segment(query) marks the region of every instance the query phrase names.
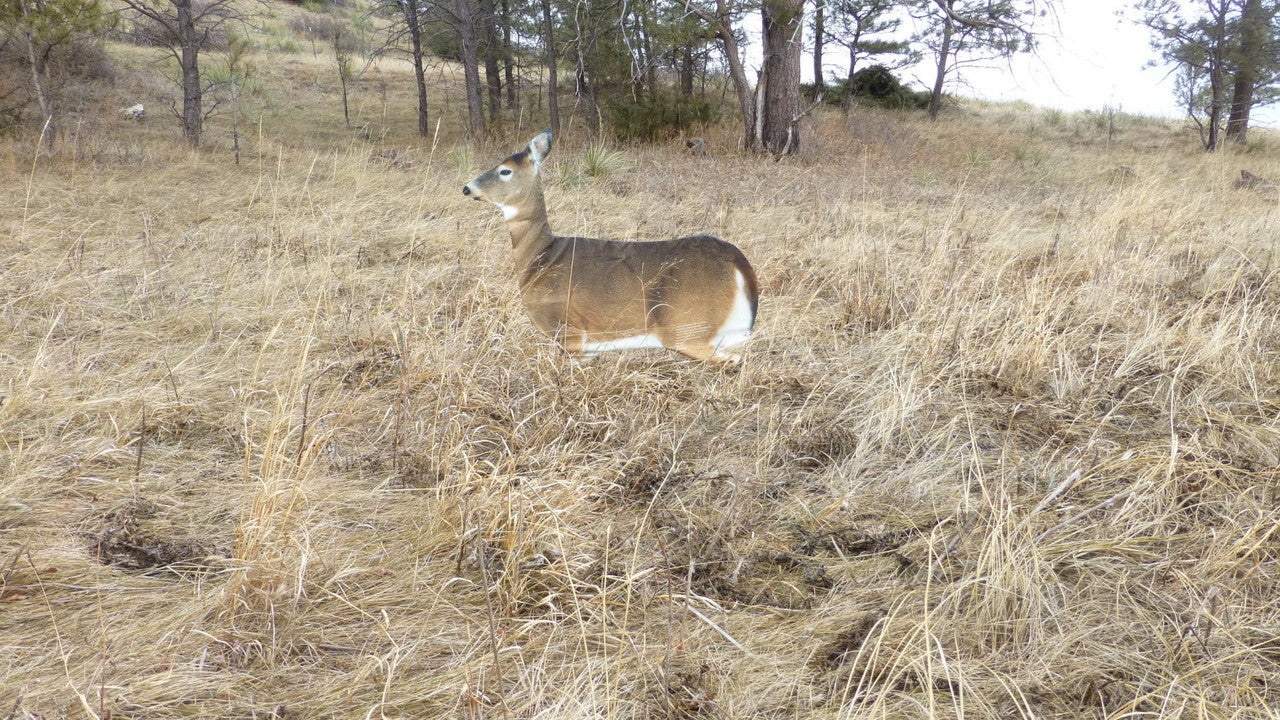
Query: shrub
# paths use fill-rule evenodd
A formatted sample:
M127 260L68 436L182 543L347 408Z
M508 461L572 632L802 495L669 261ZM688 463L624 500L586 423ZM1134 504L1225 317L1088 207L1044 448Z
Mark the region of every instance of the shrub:
M20 128L24 119L22 109L22 105L8 103L8 96L0 97L0 137L15 135Z
M422 38L424 52L439 58L456 62L463 62L462 48L456 34L450 25L441 20L435 19L428 19L423 23Z
M304 11L293 17L289 23L290 29L299 36L307 39L311 43L313 50L317 44L330 49L336 49L349 53L362 52L363 48L354 28L344 19L330 15Z
M54 98L60 112L73 111L82 108L88 103L94 103L103 86L113 84L117 77L116 66L99 41L91 37L72 37L42 49L48 72L42 76L43 92ZM18 42L6 42L4 37L0 35L0 136L15 134L32 115L43 121L31 86L29 61Z
M66 54L61 67L62 72L81 79L110 83L115 81L117 76L116 65L100 43L90 39L79 39L72 43Z
M263 43L266 49L291 54L301 52L301 46L288 29L272 26L267 26L262 29Z
M330 16L308 11L304 11L291 18L288 24L291 30L299 36L320 40L332 36L334 29L334 25L341 22Z
M856 72L849 83L849 94L857 99L887 108L902 109L920 109L928 106L929 93L925 91L916 91L902 84L890 69L882 65L875 65Z
M646 99L611 103L605 108L616 138L625 141L637 140L650 141L672 137L694 126L711 124L718 121L721 113L718 105L710 101L676 94L659 94L656 99Z
M851 77L823 87L823 103L835 105L843 105L852 98L862 103L892 109L922 109L928 106L929 92L922 90L918 91L902 84L889 68L883 65L874 65L858 71ZM806 84L801 86L803 94L811 101L817 97L816 85Z
M815 83L801 83L800 87L802 96L806 102L813 102L817 96L817 88ZM832 101L830 94L832 90L832 86L824 86L823 102L827 104L837 104Z

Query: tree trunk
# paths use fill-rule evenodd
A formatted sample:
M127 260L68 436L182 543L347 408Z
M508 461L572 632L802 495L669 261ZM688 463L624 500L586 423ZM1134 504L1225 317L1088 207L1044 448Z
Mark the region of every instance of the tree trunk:
M35 47L35 41L28 32L26 36L28 60L32 79L32 88L40 111L45 120L46 124L51 123L53 114L53 107L44 88L44 84L41 78L42 74L42 68Z
M345 127L351 128L349 112L348 91L348 81L351 75L351 61L349 52L344 43L342 25L335 25L329 39L334 52L336 68L340 79Z
M55 128L54 123L55 110L52 99L46 90L42 77L44 73L44 66L36 49L36 42L29 25L24 33L26 41L26 46L32 81L32 89L41 113L44 119L42 135L48 151L52 152L54 145ZM30 10L25 0L21 3L24 19L29 20Z
M1268 19L1261 0L1245 0L1241 13L1241 21L1238 66L1234 77L1230 113L1226 127L1226 138L1241 144L1246 143L1248 126L1263 48Z
M348 72L340 71L340 77L344 117L345 124L348 129L351 127L349 113L348 90L347 86Z
M238 91L236 85L236 72L235 68L231 68L229 80L230 84L232 115L232 126L233 146L234 162L236 166L240 166L240 152L238 126Z
M803 0L765 0L762 5L764 47L763 102L764 117L761 123L761 139L763 147L776 155L795 153L799 148L799 139L795 135L795 122L801 113L801 102L799 89L802 42Z
M936 120L940 111L944 85L954 29L954 24L949 12L943 20L943 28L942 41L938 51L937 60L937 71L934 86L931 93L928 111L930 120Z
M1210 49L1209 72L1211 99L1208 122L1208 138L1205 145L1207 151L1215 151L1220 145L1219 135L1225 101L1226 65L1226 24L1228 8L1228 0L1219 0L1214 9L1215 14L1213 43Z
M417 88L418 104L418 134L422 137L428 136L428 108L420 29L420 19L416 5L413 0L400 0L411 41L412 57Z
M202 108L202 88L198 62L199 49L203 39L196 30L192 13L191 0L173 0L176 11L178 38L180 46L180 65L183 89L183 103L182 120L185 139L192 148L198 147L201 135L203 117Z
M650 99L656 102L657 98L657 62L653 52L652 35L652 29L649 16L649 3L637 3L635 9L642 35L642 43L645 81L649 93Z
M693 96L695 65L693 55L693 45L692 41L687 41L681 50L680 69L679 73L681 94L683 97L690 98Z
M589 66L586 44L588 39L584 37L581 23L575 11L576 45L576 69L575 78L576 82L575 91L578 100L585 100L587 104L586 114L589 135L592 140L597 136L599 129L598 109L596 103L596 95L593 81L594 75Z
M512 110L513 120L519 116L519 99L515 79L515 65L511 37L511 19L510 0L501 0L502 13L501 18L501 23L503 42L502 52L506 90L506 100L508 109Z
M464 70L465 92L467 100L469 127L470 133L476 137L482 137L485 133L485 121L483 111L483 97L479 75L478 42L475 17L470 0L455 0L456 30L461 48Z
M50 97L43 86L41 65L35 47L35 42L31 34L26 33L28 59L32 78L33 91L44 120L42 136L45 149L52 153L54 146L55 129L54 124L54 108ZM24 13L26 8L24 4Z
M480 22L483 27L484 36L483 49L485 68L485 77L488 90L489 104L489 119L492 124L498 120L501 102L502 88L501 71L499 61L501 49L498 42L498 31L494 0L481 0L481 15Z
M765 90L768 78L763 69L757 72L757 81L754 93L754 111L755 125L752 131L753 135L756 140L756 149L759 149L764 141L763 126L765 114Z
M598 135L599 129L598 112L596 104L596 94L591 82L585 54L580 49L578 55L578 62L576 66L576 92L579 98L586 101L587 108L585 113L587 121L589 137L593 139Z
M756 114L752 91L746 75L739 46L733 32L732 23L725 0L717 0L715 13L707 9L686 0L686 8L695 13L711 26L717 37L721 40L724 54L728 63L730 74L738 100L744 126L743 146L747 149L756 149L759 135L756 131Z
M548 97L549 123L554 136L558 137L560 131L558 101L557 62L550 0L541 0L546 48L546 62L549 72L548 85Z
M753 149L758 146L758 136L755 129L756 125L755 111L751 88L743 66L739 47L726 17L725 24L718 31L730 69L730 73L739 102L744 124L744 148Z
M825 0L816 0L815 5L814 28L814 40L813 63L815 92L817 97L821 98L824 91L823 58L823 49L825 29L824 22Z
M182 49L181 70L182 68L184 97L183 118L184 134L188 142L193 148L198 146L202 130L202 90L198 62L198 45L194 43L184 44Z

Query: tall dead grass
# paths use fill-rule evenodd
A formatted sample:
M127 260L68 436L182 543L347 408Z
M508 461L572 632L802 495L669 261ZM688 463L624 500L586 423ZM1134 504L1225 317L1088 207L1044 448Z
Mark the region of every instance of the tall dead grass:
M636 239L710 230L744 247L765 283L759 329L740 372L725 373L658 352L611 355L578 365L533 331L519 309L501 219L457 192L472 165L498 150L402 147L395 166L350 143L312 150L267 144L243 167L148 139L124 162L104 151L130 141L105 137L100 152L35 161L10 146L1 207L0 476L0 687L13 717L705 717L1276 718L1280 699L1277 449L1280 445L1275 200L1230 189L1240 156L1203 157L1166 127L1132 127L1118 138L978 109L939 125L873 113L818 118L802 158L775 164L735 153L731 126L710 132L711 160L668 148L625 148L630 170L601 178L569 177L580 141L560 145L548 167L550 212L557 231ZM1249 168L1274 177L1280 165L1254 154ZM1106 172L1123 162L1137 177Z

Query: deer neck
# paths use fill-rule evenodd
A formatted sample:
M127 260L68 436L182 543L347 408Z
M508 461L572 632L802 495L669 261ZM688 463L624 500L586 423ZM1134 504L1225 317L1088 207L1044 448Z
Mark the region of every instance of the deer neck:
M518 267L527 268L542 252L552 242L553 238L547 219L544 199L540 188L536 188L517 205L506 205L502 207L507 219L507 226L510 233Z

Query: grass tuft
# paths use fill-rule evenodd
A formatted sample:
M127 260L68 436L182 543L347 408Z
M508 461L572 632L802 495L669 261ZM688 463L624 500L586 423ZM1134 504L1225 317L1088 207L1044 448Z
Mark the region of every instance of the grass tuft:
M627 171L631 166L630 162L623 152L613 149L603 141L596 141L587 147L582 160L582 173L589 177L600 179L606 179Z

